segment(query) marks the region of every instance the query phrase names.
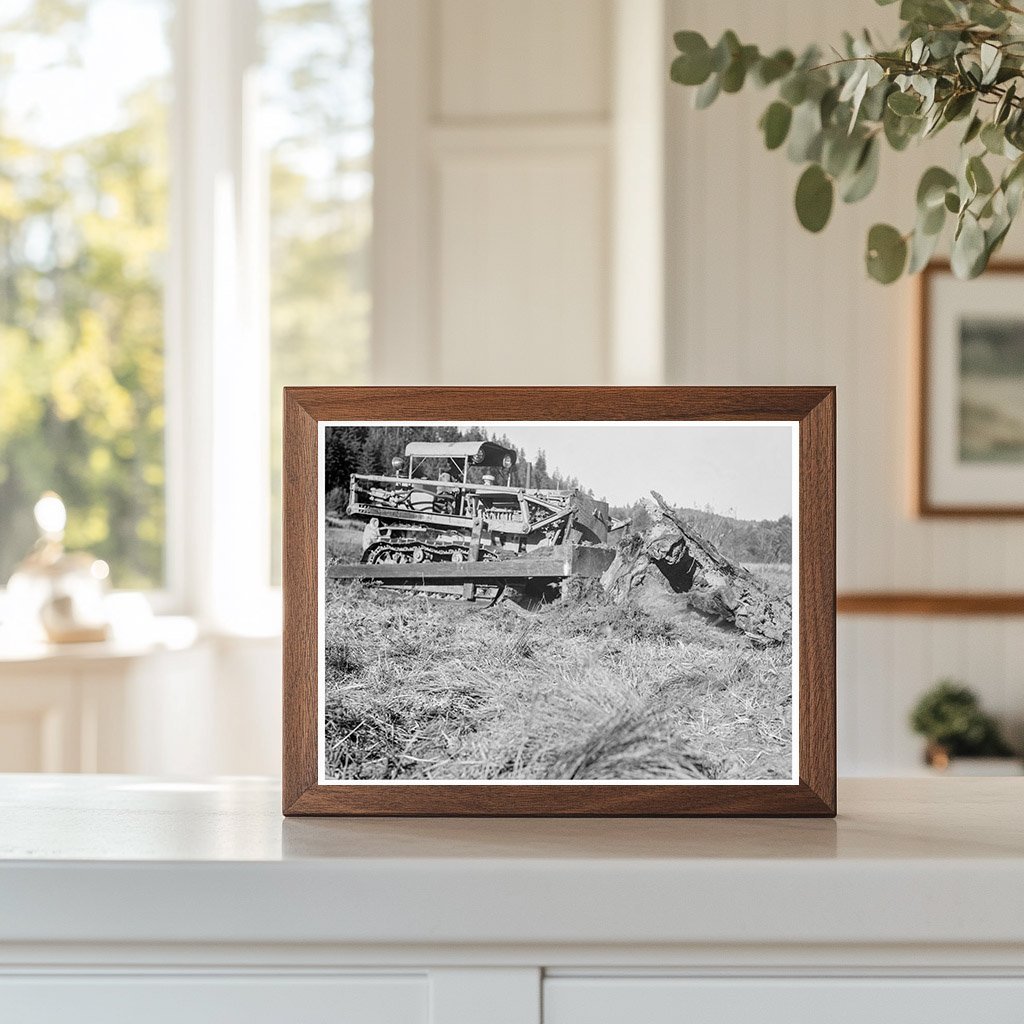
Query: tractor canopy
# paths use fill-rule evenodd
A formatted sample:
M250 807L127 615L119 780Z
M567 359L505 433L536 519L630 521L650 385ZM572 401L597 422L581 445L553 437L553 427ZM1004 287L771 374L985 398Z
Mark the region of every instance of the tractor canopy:
M470 465L480 467L503 468L505 457L510 457L512 466L516 461L516 450L488 441L468 441L447 443L439 442L414 442L407 443L405 450L406 457L418 459L444 459L467 460Z

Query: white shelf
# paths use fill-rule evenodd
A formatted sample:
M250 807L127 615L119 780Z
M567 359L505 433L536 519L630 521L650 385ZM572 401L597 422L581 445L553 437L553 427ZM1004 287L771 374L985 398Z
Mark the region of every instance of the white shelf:
M308 942L358 946L414 946L439 951L490 946L657 946L925 944L1024 946L1024 802L1019 781L983 779L848 780L841 785L839 820L555 820L281 819L277 785L248 779L182 783L126 777L7 776L0 784L0 880L6 911L0 918L0 942Z

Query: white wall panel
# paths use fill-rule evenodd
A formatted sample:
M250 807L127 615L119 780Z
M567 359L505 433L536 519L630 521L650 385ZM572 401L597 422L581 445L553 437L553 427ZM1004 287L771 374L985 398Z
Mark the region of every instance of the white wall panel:
M881 185L873 196L853 207L839 203L826 230L816 237L799 228L791 198L800 170L781 153L764 151L756 123L771 94L750 87L737 96L722 96L706 112L692 109L692 91L667 85L666 212L667 361L670 382L693 384L835 384L838 388L838 556L840 590L1024 590L1024 522L921 521L909 514L914 286L908 280L885 289L866 278L861 257L868 226L883 219L909 228L917 180L926 166L945 160L956 133L900 154L884 152ZM1017 619L924 620L872 618L840 619L840 763L846 773L895 773L914 769L920 745L905 727L907 712L921 691L943 675L965 679L1018 730L1024 715L1024 621ZM747 0L667 0L668 30L693 27L715 41L726 27L765 47L837 42L842 28L872 27L879 39L895 37L895 8L879 9L863 0L779 0L771 5ZM1018 227L1006 243L1007 255L1024 253L1024 239Z
M443 160L439 171L439 296L440 374L446 384L544 383L549 384L600 383L604 372L604 353L593 341L608 334L605 265L598 255L606 251L607 198L605 153L584 152L451 156Z
M442 0L437 6L438 115L442 120L576 116L607 117L610 95L610 4L606 0Z
M616 67L612 56L613 0L380 0L375 7L375 34L379 55L375 94L376 157L374 250L374 378L376 383L519 384L600 383L608 377L610 360L612 229L616 205L610 179L616 138L612 112ZM660 43L660 0L630 0L651 14L653 45ZM660 274L656 253L648 257Z

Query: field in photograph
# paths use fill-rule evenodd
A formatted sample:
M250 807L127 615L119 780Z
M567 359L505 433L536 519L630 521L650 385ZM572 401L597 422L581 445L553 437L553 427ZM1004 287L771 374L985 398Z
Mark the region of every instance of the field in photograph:
M737 632L687 610L674 597L653 608L607 603L602 594L552 604L528 614L506 600L491 608L451 600L401 596L371 585L327 582L325 705L326 775L335 779L789 779L791 774L792 646L759 647ZM327 530L327 561L358 559L360 532L352 527ZM750 566L780 592L790 593L790 565Z

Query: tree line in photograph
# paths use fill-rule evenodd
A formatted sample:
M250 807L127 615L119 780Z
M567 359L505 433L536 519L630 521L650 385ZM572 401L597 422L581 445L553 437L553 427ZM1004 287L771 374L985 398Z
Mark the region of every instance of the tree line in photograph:
M406 444L415 441L454 443L462 441L492 441L517 451L517 460L511 472L510 486L526 487L529 462L529 487L543 489L578 489L592 497L595 491L583 486L575 476L563 474L560 468L549 470L545 451L539 450L532 458L505 435L498 435L476 426L465 429L452 426L356 426L328 430L325 439L325 485L327 510L342 515L347 505L350 476L354 474L393 476L392 458L404 457ZM792 561L792 518L786 514L774 520L746 520L705 509L679 508L680 512L697 532L717 546L726 557L741 563L786 563ZM628 533L640 532L654 525L655 516L649 499L641 499L630 505L611 507L613 518L629 521ZM499 482L504 484L506 477L502 471Z
M350 477L352 473L393 476L392 459L397 456L403 457L407 443L415 441L451 443L488 440L516 451L517 459L509 475L501 471L497 482L517 487L526 487L528 472L530 488L580 490L592 496L594 492L583 487L575 476L564 475L557 469L549 471L545 451L538 451L532 458L504 434L490 433L482 427L459 428L452 426L352 426L328 431L325 440L325 485L328 509L343 510L347 502Z
M792 561L792 518L788 514L775 519L745 520L732 515L721 514L708 507L701 509L681 507L676 510L696 532L716 546L723 555L735 562L746 564L769 564L788 563ZM654 524L656 513L652 513L652 503L645 499L628 506L613 507L610 513L617 519L629 519L629 532L642 532Z

